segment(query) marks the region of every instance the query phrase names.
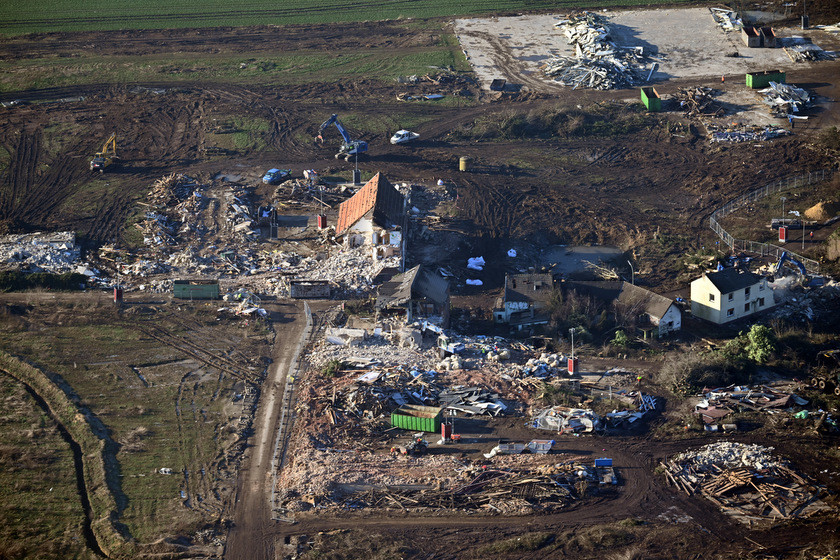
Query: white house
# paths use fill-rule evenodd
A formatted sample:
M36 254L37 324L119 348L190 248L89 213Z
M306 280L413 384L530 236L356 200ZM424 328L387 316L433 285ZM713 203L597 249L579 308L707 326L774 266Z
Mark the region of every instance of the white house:
M728 268L717 272L708 273L691 282L691 309L694 316L719 324L731 322L770 308L775 305L773 294L767 285L767 279L757 274L732 268Z
M554 287L553 278L550 273L540 273L538 274L524 274L506 275L504 297L499 299L494 310L494 318L497 323L507 323L520 329L527 326L547 324L549 320L547 309Z

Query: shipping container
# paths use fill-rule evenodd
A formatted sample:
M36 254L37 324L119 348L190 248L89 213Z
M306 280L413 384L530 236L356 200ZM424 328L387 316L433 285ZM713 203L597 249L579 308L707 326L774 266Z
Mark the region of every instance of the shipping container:
M391 413L391 422L392 426L412 431L419 431L437 433L440 431L443 408L417 405L405 404Z
M649 110L647 111L657 112L662 110L661 98L654 87L641 87L641 99L644 105Z

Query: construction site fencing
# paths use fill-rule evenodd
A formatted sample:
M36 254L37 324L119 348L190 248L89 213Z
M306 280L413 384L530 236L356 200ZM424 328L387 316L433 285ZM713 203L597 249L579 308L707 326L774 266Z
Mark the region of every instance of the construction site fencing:
M728 202L713 213L710 218L710 227L733 252L742 251L764 256L768 256L778 259L784 251L801 262L809 273L819 273L820 267L819 262L805 257L785 248L771 244L747 240L737 239L726 231L718 222L724 217L749 204L773 194L778 193L812 184L820 183L831 177L831 171L823 169L818 171L810 172L784 178L749 192Z
M300 371L303 357L302 352L304 346L311 336L313 325L312 314L308 302L304 302L304 311L306 319L306 325L297 346L294 356L291 361L285 377L284 389L281 404L281 413L276 436L272 461L272 483L269 506L271 511L271 518L274 520L291 522L293 520L279 514L276 502L277 496L277 480L279 472L283 465L287 445L294 416L293 407L293 400L296 381Z

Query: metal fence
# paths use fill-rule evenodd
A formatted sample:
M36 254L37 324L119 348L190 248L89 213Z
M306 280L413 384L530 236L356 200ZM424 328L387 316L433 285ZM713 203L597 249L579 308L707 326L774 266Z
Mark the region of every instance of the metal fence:
M294 416L292 405L295 387L295 383L301 367L303 347L310 338L313 326L312 314L308 302L304 302L304 310L306 318L306 326L296 349L295 355L290 363L288 372L286 373L283 396L281 403L281 413L276 436L272 461L272 483L269 506L271 511L272 520L289 521L294 521L278 514L276 502L278 474L283 465L290 430Z
M799 175L787 177L754 190L728 202L724 206L713 212L710 218L710 227L721 239L728 246L734 251L741 251L753 253L763 256L769 256L778 259L785 250L794 258L800 261L809 273L819 273L820 266L817 261L805 257L785 248L766 243L736 239L719 225L719 220L745 206L769 195L808 185L822 182L831 176L831 170L821 170Z

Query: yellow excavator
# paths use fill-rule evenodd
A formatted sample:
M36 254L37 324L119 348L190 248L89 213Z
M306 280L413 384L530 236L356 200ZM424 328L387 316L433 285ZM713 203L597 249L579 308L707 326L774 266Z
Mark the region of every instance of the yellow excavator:
M90 163L90 170L104 173L106 167L107 167L119 159L116 153L116 134L112 134L105 142L101 150L95 154Z

